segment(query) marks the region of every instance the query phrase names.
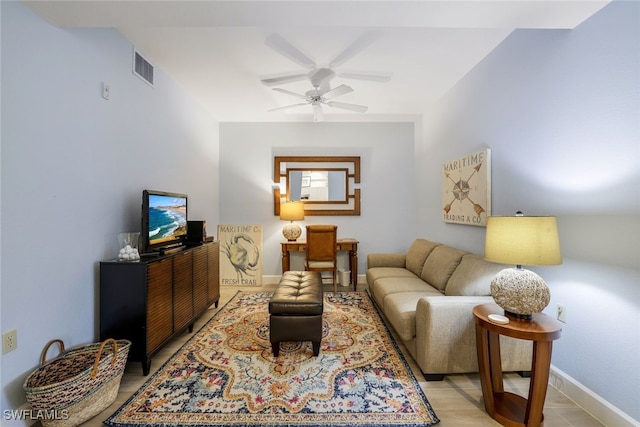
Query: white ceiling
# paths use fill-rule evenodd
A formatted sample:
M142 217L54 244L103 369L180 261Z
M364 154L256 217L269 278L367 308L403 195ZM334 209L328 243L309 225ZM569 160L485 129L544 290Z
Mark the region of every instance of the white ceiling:
M357 113L324 106L325 120L410 120L422 114L516 28L573 29L611 0L468 0L363 1L297 0L290 1L148 0L117 1L113 0L22 1L53 24L63 27L112 27L118 29L149 61L169 75L198 101L219 121L307 121L312 119L311 105L284 111L266 112L270 109L302 102L294 97L276 92L260 82L261 78L309 71L264 44L268 35L278 33L322 67L326 65L365 32L375 29L380 37L334 71L391 73L390 81L384 83L334 77L330 87L347 84L355 90L335 100L369 106L368 113ZM276 86L301 94L313 88L309 82L303 81Z

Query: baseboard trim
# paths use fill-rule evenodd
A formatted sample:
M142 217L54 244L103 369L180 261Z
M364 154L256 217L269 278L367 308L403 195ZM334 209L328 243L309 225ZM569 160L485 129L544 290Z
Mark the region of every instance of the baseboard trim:
M599 421L606 426L627 427L639 427L640 423L598 395L593 392L559 369L551 365L549 382L552 386L569 398Z

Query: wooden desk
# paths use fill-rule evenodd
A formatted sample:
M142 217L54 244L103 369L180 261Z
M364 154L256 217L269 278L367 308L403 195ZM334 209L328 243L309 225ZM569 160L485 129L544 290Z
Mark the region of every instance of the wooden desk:
M349 251L349 266L351 274L350 282L353 286L354 291L357 290L357 283L358 263L357 248L359 241L353 238L339 238L337 241L337 251ZM281 242L282 258L282 271L285 272L290 270L290 252L302 252L306 251L306 240L302 239L299 239L295 241L285 241Z
M476 328L477 355L485 409L493 418L504 426L516 427L536 427L544 425L543 408L547 390L551 358L552 342L561 336L562 323L542 313L533 315L532 320L521 320L509 317L509 324L497 324L487 319L490 314L504 314L504 310L495 304L485 304L474 307L473 312ZM500 334L514 338L533 341L533 357L528 399L515 394L504 391L501 363L500 346Z

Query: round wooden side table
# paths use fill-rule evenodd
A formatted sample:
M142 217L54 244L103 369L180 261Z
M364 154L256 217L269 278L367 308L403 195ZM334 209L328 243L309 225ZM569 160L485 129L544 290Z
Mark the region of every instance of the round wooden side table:
M484 304L474 307L473 312L476 329L476 339L479 370L485 408L489 415L504 426L515 427L536 427L544 425L543 409L549 377L552 347L552 341L561 337L562 323L542 313L533 315L532 320L524 320L508 317L510 323L500 324L492 322L488 316L492 314L504 315L504 310L495 304ZM500 350L500 335L526 340L533 341L533 357L528 398L504 391Z

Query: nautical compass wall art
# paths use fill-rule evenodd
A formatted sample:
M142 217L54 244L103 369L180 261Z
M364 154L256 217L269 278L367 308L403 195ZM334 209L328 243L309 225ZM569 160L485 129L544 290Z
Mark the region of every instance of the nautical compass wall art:
M462 158L443 164L443 171L442 193L443 201L443 222L480 226L486 226L487 217L491 215L491 175L490 148L485 150L470 154Z

